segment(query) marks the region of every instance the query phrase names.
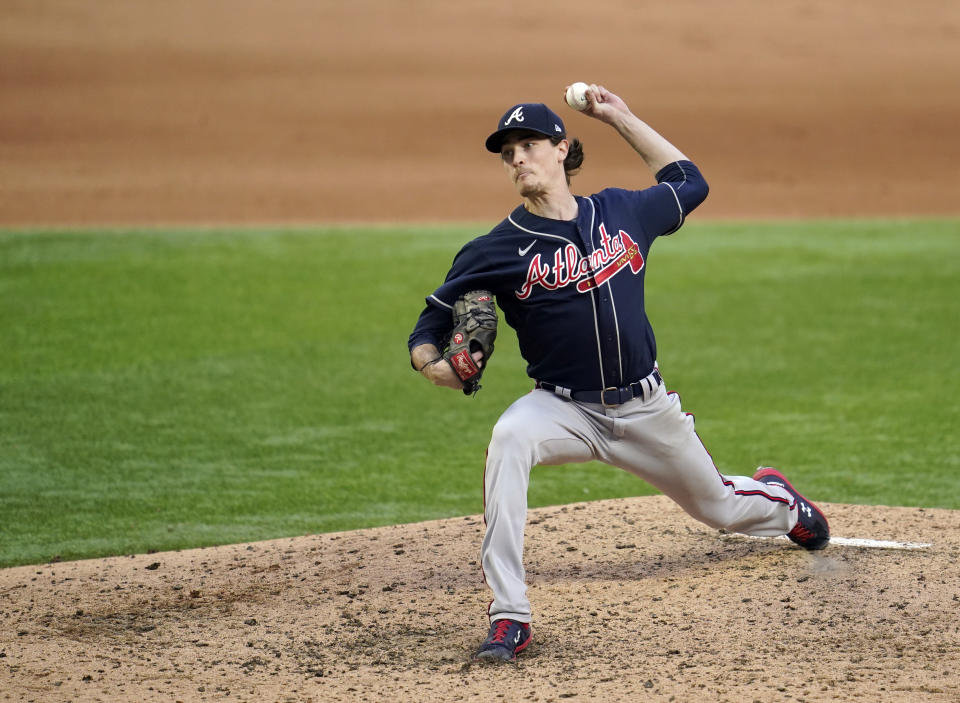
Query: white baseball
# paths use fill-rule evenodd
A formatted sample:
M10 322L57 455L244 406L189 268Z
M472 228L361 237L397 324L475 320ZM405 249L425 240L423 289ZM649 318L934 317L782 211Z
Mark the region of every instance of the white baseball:
M567 88L565 95L565 100L570 107L581 112L587 108L588 102L585 93L589 86L583 82L575 82Z

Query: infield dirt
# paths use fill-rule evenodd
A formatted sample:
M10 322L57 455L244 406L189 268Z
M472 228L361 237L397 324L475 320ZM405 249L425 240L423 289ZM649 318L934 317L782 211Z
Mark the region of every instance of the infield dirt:
M506 106L529 99L560 105L563 86L578 79L605 83L701 166L713 189L697 218L953 215L959 214L960 3L937 0L640 3L609 0L541 4L397 2L257 1L7 0L0 16L0 226L473 221L496 222L515 204L515 196L482 141ZM533 643L515 667L476 667L468 656L485 634L487 593L477 563L482 526L478 517L199 550L23 567L0 571L0 701L386 701L391 700L952 701L960 700L960 516L954 511L826 505L836 535L931 542L932 548L914 552L836 547L812 555L781 541L737 540L698 526L662 497L533 510L527 531L530 592L536 610ZM650 176L609 129L562 108L569 130L586 141L587 161L574 190L650 184Z
M960 695L960 512L825 504L836 535L933 543L927 550L901 551L832 546L811 554L783 540L746 540L698 526L666 498L657 496L531 510L527 530L528 590L535 609L534 640L515 665L477 665L469 657L486 633L487 592L477 563L482 524L479 516L225 547L15 568L0 571L0 700L33 701L474 701L799 701L957 701Z

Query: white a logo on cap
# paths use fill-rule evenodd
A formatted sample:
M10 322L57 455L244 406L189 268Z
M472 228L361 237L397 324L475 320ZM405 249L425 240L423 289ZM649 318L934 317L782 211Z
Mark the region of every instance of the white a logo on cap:
M504 127L508 126L511 122L511 121L515 120L518 122L524 122L523 107L517 107L511 114L504 122Z
M555 124L555 131L559 133L562 133L562 131L561 127L557 124Z

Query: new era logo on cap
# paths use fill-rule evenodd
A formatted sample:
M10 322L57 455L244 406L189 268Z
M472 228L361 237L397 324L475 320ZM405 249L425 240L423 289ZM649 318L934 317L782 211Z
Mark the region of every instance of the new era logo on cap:
M498 129L488 137L485 144L488 151L499 153L506 134L511 130L521 129L541 134L547 137L557 136L566 137L565 129L562 119L543 103L522 103L513 106L506 111L498 123Z

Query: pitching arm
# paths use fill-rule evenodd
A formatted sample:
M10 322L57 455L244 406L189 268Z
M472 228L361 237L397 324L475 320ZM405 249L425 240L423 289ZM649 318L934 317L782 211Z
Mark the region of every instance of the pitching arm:
M665 138L631 112L629 108L621 98L602 86L594 84L590 86L586 92L588 105L584 113L613 127L642 158L652 173L656 174L670 163L687 160L686 156Z

